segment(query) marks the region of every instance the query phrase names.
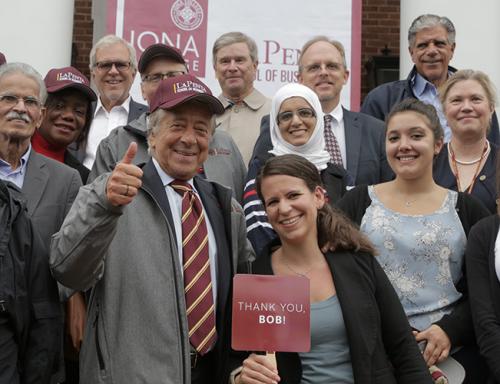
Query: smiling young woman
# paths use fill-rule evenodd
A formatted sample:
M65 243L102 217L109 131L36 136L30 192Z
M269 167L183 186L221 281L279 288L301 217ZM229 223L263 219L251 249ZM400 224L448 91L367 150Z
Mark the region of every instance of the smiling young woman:
M414 99L407 99L396 105L388 116L386 124L386 146L387 158L396 176L394 180L379 185L358 187L348 192L338 204L371 240L379 254L377 260L385 271L396 291L415 333L416 340L426 344L423 355L429 366L443 362L451 355L464 366L470 383L482 383L481 362L474 339L464 271L464 255L467 235L471 226L488 213L482 204L471 196L446 189L436 184L433 178L433 159L440 151L443 145L443 133L435 108Z
M304 276L310 280L311 324L311 351L304 353L277 353L277 371L272 367L263 356L252 354L244 360L239 374L234 381L239 384L279 382L285 384L312 383L354 383L358 384L379 383L432 383L398 298L385 274L373 256L374 250L371 244L350 221L325 202L324 188L317 167L303 157L291 153L270 158L262 168L257 178L257 192L264 205L270 223L278 235L279 247L272 252L270 245L252 265L252 273L283 276L290 275Z

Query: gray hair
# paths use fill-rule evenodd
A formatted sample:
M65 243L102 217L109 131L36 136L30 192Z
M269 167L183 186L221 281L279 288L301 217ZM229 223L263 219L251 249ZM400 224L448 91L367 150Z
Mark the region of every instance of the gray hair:
M229 45L237 43L246 43L249 50L250 56L253 62L256 63L258 62L258 51L256 43L252 38L245 34L241 32L229 32L220 36L215 42L212 50L213 58L213 65L216 66L216 60L217 52L222 48Z
M164 118L167 114L167 110L165 110L160 108L150 114L147 127L147 132L148 154L152 157L152 153L150 143L150 138L152 134L157 134L160 129L161 123ZM210 133L212 136L215 132L216 123L215 114L211 117L211 123L210 125L212 129Z
M432 14L425 14L417 17L412 23L408 31L408 43L411 48L414 45L416 36L416 34L422 30L427 28L431 28L441 26L447 31L448 41L450 44L454 44L455 42L456 31L454 25L451 20L444 16L440 16Z
M129 52L129 60L132 68L134 72L137 71L137 61L135 48L129 43L125 40L115 35L106 35L99 40L92 48L90 54L90 59L89 68L92 70L96 65L96 53L98 49L117 44L122 44L126 47Z
M38 84L39 88L39 101L43 104L45 103L47 96L47 92L45 84L40 73L31 66L29 64L17 62L10 62L12 63L7 63L0 66L0 80L5 76L15 73L19 73L34 80Z
M314 44L318 42L326 42L330 44L336 48L339 52L342 58L342 63L345 69L347 69L347 66L345 54L345 48L341 42L333 39L328 38L327 36L321 35L322 36L317 36L309 40L303 45L299 58L299 72L302 72L303 68L302 63L302 57L307 50Z

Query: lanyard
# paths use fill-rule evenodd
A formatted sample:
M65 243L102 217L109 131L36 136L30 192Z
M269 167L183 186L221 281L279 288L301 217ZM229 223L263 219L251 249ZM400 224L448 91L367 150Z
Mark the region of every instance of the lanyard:
M489 141L487 140L481 156L477 162L477 166L470 185L468 189L463 191L467 193L467 195L471 193L473 189L478 175L481 169L481 165L483 160L490 152L490 148ZM448 150L451 157L452 163L452 170L457 182L457 190L461 192L461 185L458 168L457 161L453 150L450 143L448 143Z

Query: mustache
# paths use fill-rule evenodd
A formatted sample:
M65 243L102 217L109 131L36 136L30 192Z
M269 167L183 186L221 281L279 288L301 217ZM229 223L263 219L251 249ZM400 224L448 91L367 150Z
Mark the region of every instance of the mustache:
M8 120L13 119L18 119L22 120L27 123L31 123L32 121L32 120L26 112L19 113L15 111L10 111L7 115L6 117Z

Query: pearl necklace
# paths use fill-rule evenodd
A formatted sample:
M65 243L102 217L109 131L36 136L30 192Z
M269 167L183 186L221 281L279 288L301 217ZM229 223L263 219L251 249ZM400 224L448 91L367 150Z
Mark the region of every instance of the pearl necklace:
M454 161L459 164L464 165L472 165L477 163L483 160L489 153L491 149L489 141L486 141L486 147L483 151L480 157L474 160L468 161L461 160L454 157ZM447 147L450 158L454 155L451 146L450 142Z

